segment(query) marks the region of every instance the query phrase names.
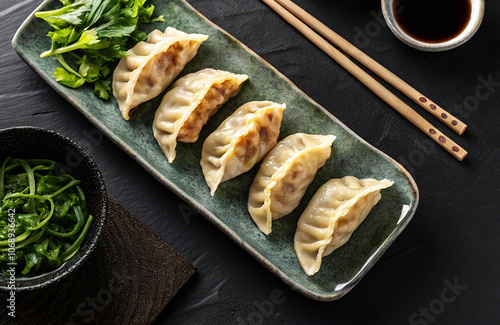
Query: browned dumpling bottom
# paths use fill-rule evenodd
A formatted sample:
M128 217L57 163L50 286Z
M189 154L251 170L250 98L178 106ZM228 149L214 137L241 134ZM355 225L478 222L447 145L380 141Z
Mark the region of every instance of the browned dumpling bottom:
M231 80L227 80L219 84L215 84L210 88L201 102L194 111L193 111L180 130L177 139L179 141L189 143L194 142L197 140L203 126L206 124L210 117L214 115L217 111L229 98L234 92L238 90L239 86L237 83Z
M273 126L276 125L276 121L278 118L275 112L270 112L265 115L269 123L249 131L246 136L241 139L236 145L234 152L238 157L239 161L244 165L248 164L248 162L253 160L256 154L258 154L258 150L257 150L259 143L269 143L274 141L271 139L277 139L279 134L279 129L276 130ZM281 115L280 118L281 121Z

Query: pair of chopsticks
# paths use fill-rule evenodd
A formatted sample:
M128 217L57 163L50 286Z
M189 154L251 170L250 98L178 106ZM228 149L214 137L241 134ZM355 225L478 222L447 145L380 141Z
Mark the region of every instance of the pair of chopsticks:
M467 125L442 108L371 58L295 4L289 0L263 0L266 4L349 72L373 92L456 158L461 162L468 153L457 144L450 139L405 103L353 62L345 55L314 31L315 30L352 57L428 111L460 135L465 131Z

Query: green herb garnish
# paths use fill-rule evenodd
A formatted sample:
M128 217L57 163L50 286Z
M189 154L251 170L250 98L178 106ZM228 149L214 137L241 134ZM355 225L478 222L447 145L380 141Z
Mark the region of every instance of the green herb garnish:
M80 182L61 170L57 173L55 161L50 160L34 159L30 160L14 159L9 157L4 160L0 168L0 269L5 275L9 275L8 270L14 266L24 274L32 273L40 270L57 267L72 257L79 249L93 220L93 216L87 216L86 198L80 186Z
M146 39L147 35L137 29L138 23L147 23L157 21L164 21L162 16L152 18L154 5L144 6L145 0L61 0L63 7L53 10L35 13L35 16L48 22L55 29L46 35L52 39L51 49L42 53L40 57L45 57L55 55L61 66L56 69L54 76L57 81L69 87L76 88L88 83L94 83L94 94L105 100L109 98L110 81L104 80L110 73L109 64L115 60L127 55L127 44L134 43Z

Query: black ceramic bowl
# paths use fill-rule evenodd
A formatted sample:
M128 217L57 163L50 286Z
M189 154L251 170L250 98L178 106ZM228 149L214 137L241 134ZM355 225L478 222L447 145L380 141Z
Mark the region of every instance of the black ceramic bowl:
M60 280L81 265L93 250L104 226L107 203L107 196L104 182L98 167L82 147L70 139L53 131L34 127L17 127L0 130L0 158L2 162L7 156L26 159L50 159L56 161L71 175L76 179L81 180L80 185L86 196L87 201L88 213L94 217L92 224L78 252L70 259L56 269L32 276L16 275L15 286L17 291L27 291L45 287ZM10 290L8 277L0 273L0 290Z

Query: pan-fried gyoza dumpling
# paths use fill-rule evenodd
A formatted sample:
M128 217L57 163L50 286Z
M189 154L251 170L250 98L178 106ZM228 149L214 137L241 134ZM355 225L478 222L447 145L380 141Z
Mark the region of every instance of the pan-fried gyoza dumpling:
M294 245L297 256L306 274L313 275L319 270L323 256L328 255L348 241L353 233L381 198L380 191L391 186L393 182L385 179L381 181L373 179L364 179L360 180L350 175L340 179L332 179L320 187L299 219L294 240Z
M166 89L185 66L196 54L201 43L207 39L208 35L194 34L188 34L168 26L164 32L155 30L149 34L147 40L138 43L128 51L128 56L122 58L113 73L113 94L118 102L122 116L127 120L136 108L141 104L157 96Z
M279 134L285 104L279 104L268 101L253 101L243 105L224 121L213 133L208 136L203 145L201 163L204 176L213 196L219 184L247 172L258 162L276 145Z
M175 150L177 141L190 143L195 142L198 138L202 128L207 122L210 117L231 97L236 96L240 89L241 84L248 79L248 75L241 75L220 70L208 69L204 69L200 71L186 75L175 82L165 96L155 114L153 125L153 133L161 148L171 164L174 159L176 154Z
M331 153L331 147L336 137L332 135L314 135L298 133L289 136L279 142L269 153L265 158L250 188L248 203L248 210L252 218L261 231L267 235L271 233L271 222L292 212L299 204L308 187L313 180L319 168L323 166Z

